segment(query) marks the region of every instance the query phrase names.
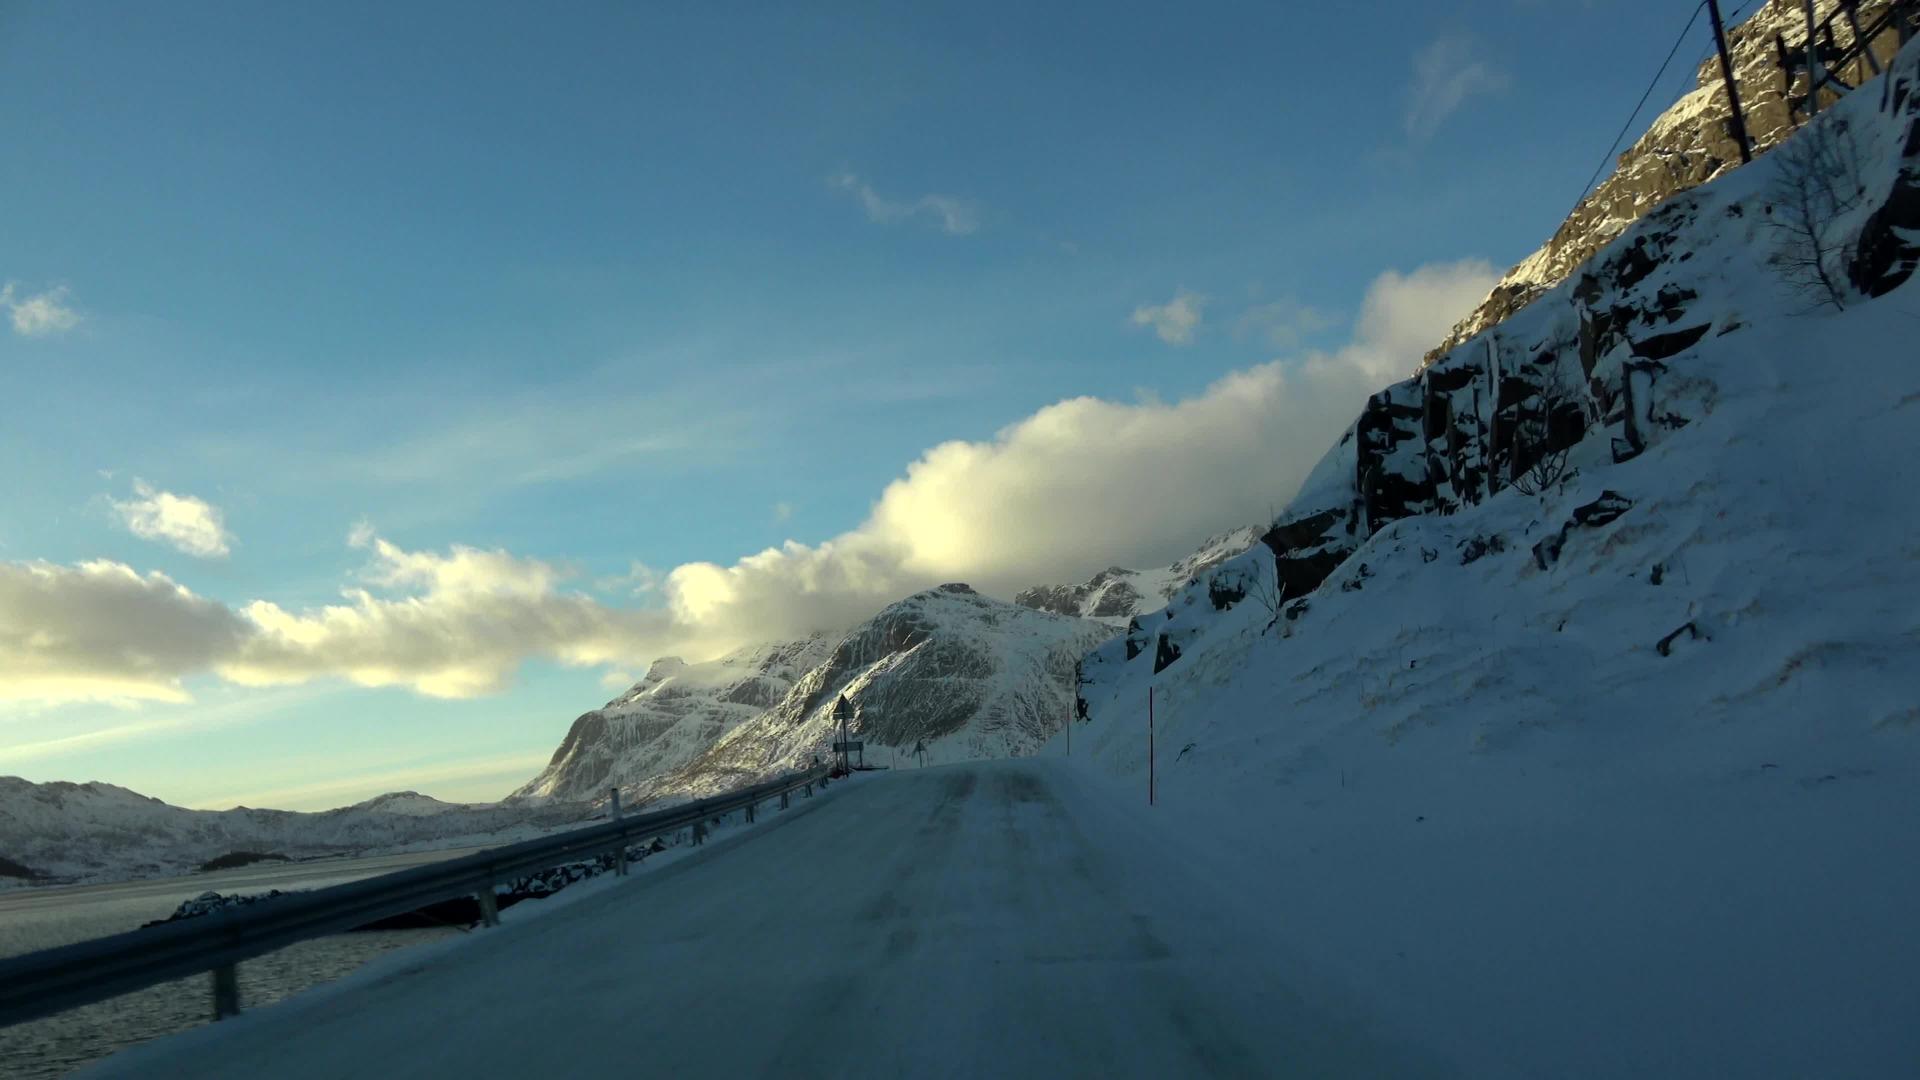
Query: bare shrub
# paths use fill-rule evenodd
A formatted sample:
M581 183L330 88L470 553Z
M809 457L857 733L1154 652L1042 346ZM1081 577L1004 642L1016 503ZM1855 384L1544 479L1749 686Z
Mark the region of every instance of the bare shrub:
M1533 453L1534 457L1526 470L1511 481L1510 487L1530 496L1541 495L1565 477L1572 448L1592 424L1583 393L1568 384L1557 363L1534 395L1534 408L1524 411L1515 431L1513 454ZM1578 410L1578 432L1566 435L1566 420Z
M1774 172L1767 189L1771 226L1782 240L1770 261L1790 289L1812 302L1812 308L1844 309L1850 297L1846 283L1841 218L1862 203L1866 193L1857 145L1844 119L1837 118L1809 125L1769 155Z

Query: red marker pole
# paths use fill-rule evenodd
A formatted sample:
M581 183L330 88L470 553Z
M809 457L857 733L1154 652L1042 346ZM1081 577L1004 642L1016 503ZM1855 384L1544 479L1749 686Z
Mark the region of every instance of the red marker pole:
M1153 687L1149 686L1149 804L1151 808L1155 803L1155 768L1154 745L1154 694Z

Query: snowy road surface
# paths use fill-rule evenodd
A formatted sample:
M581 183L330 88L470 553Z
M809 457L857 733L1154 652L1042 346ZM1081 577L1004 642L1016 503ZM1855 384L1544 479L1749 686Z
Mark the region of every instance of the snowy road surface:
M215 1077L729 1075L1125 1076L1430 1075L1443 1071L1390 1040L1270 939L1259 899L1218 890L1150 825L1057 763L1026 761L961 765L867 777L784 813L770 826L544 915L480 934L458 947L343 991L291 1002L108 1059L101 1074Z

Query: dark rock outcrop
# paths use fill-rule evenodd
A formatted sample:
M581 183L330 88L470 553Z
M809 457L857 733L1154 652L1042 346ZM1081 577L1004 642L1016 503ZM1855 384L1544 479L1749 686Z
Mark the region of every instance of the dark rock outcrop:
M264 861L291 861L287 855L275 852L234 851L222 855L203 863L197 868L199 872L209 872L237 868Z
M43 878L45 875L23 864L4 857L0 857L0 877L9 877L31 881Z

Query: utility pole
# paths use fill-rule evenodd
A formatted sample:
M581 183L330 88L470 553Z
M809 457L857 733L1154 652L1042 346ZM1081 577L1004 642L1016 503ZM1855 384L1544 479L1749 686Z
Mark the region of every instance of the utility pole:
M1814 0L1805 0L1805 15L1807 27L1806 58L1808 85L1808 114L1809 122L1817 116L1818 108L1817 96L1821 80L1819 74L1816 50L1816 18Z
M1149 691L1149 807L1155 806L1155 779L1154 728L1154 689L1150 684Z
M1743 163L1752 163L1752 153L1738 94L1733 67L1726 41L1723 23L1717 0L1705 0L1709 13L1719 58L1731 106L1731 123L1732 133L1739 147Z
M617 876L625 876L628 872L627 846L623 839L616 851L615 858L615 871ZM623 814L620 792L618 786L610 787L610 797L611 817L615 822L622 820Z

